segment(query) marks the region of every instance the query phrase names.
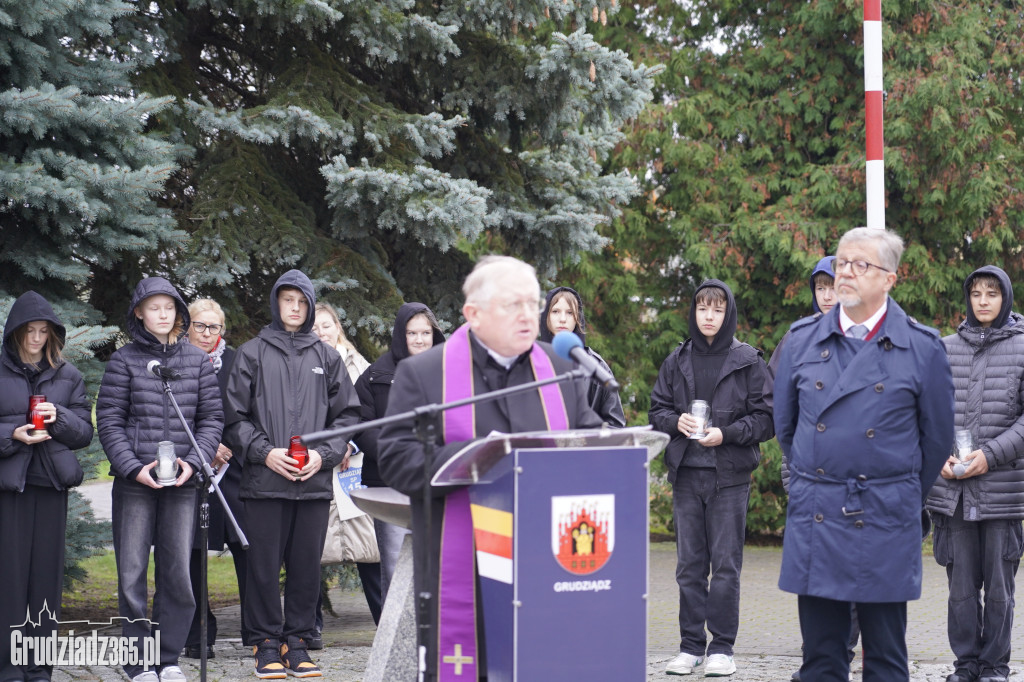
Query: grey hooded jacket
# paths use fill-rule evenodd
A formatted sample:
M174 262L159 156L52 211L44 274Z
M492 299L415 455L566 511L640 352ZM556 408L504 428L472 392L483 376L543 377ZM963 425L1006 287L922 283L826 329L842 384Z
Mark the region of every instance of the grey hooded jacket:
M965 520L976 521L991 519L1024 519L1024 316L1010 312L1003 327L973 327L968 320L961 324L956 333L943 339L952 371L955 393L955 430L970 429L988 462L989 470L986 474L960 480L949 480L939 477L928 495L926 506L930 512L952 516L962 498ZM969 276L965 289L977 274L995 275L1003 284L1005 309L1012 305L1012 290L1005 272L987 265Z

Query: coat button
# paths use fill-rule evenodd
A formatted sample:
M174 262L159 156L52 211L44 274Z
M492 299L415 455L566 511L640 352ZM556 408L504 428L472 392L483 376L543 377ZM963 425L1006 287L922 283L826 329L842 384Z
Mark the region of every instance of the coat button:
M890 351L893 349L893 345L891 341L887 339L886 339L883 345L884 350L886 351Z
M824 383L820 380L819 380L815 382L815 388L819 390L823 389L824 385Z
M823 432L826 430L826 426L822 423L818 423L816 427L818 432Z
M823 521L823 515L820 513L818 513L814 515L814 520L819 523Z
M877 383L874 388L877 394L878 393L882 393L884 389L884 385L881 383Z
M821 351L820 356L823 358L828 358L831 352L827 349L825 349Z
M824 475L825 473L823 469L822 468L818 468L817 470L816 468L816 474L820 475Z
M868 438L874 438L875 434L875 430L871 428L870 428L865 431L867 439Z
M863 482L867 480L867 476L862 474L857 476L857 480Z
M859 520L855 521L854 526L857 528L861 528L865 525L864 524L862 520Z

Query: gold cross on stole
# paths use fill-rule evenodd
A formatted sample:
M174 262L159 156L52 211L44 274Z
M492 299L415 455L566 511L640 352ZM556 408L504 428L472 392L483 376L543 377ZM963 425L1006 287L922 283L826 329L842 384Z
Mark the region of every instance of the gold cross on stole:
M442 663L450 663L455 665L455 675L462 675L462 667L464 664L468 665L474 662L473 657L465 656L462 655L462 644L454 644L454 655L442 656Z

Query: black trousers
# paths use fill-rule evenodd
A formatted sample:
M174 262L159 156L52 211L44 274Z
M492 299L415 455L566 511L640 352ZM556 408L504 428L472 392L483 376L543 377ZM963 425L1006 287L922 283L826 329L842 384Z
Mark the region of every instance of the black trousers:
M200 590L202 576L201 571L201 557L199 549L194 549L190 559L189 570L193 593L196 604L196 611L186 641L186 647L199 647L201 629L199 608L202 602L202 596ZM241 636L243 643L249 642L249 633L246 622L246 615L244 610L246 587L247 559L248 554L238 542L228 541L227 544L231 552L238 588L241 611ZM207 602L207 642L209 646L213 645L217 636L217 620Z
M320 590L320 562L327 529L330 500L245 499L246 530L250 544L247 560L246 595L243 604L246 625L250 631L248 645L256 645L267 639L280 643L290 637L308 639L314 635L316 608ZM283 564L286 570L283 613L280 592L280 569Z
M51 488L27 485L23 493L0 491L0 545L3 549L3 559L0 563L0 673L0 680L50 679L51 666L35 666L34 651L29 649L29 665L14 666L11 661L11 626L25 623L27 612L35 622L46 605L55 621L60 618L63 580L68 493ZM39 627L29 625L19 628L25 637L46 637L52 635L57 626L52 622L42 622Z
M880 603L839 601L810 596L800 595L797 600L803 644L803 662L800 672L802 682L847 682L849 674L848 644L851 634L851 607L855 606L860 626L864 655L863 682L897 682L909 680L908 656L905 637L907 612L906 602L892 602Z

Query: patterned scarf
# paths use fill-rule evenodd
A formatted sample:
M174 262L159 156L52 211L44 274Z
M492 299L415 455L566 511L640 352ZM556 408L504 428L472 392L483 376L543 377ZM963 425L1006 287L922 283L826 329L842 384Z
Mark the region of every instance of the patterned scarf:
M214 367L215 373L219 373L223 363L223 354L226 348L226 342L223 337L218 336L217 342L213 350L208 355L210 360ZM192 345L187 333L184 337L184 342Z

